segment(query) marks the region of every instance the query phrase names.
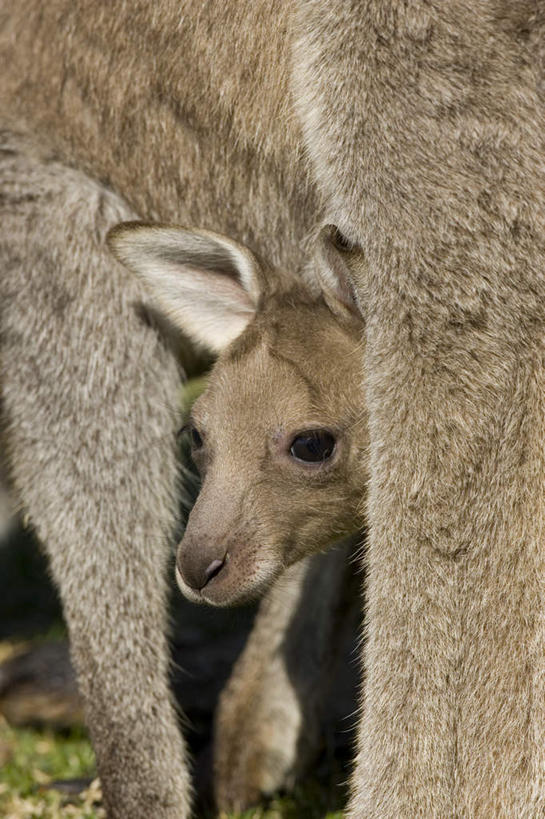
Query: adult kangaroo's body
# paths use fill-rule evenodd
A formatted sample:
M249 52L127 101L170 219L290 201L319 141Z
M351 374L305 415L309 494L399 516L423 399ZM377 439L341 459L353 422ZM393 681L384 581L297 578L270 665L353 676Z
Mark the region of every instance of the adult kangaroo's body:
M324 214L366 252L366 388L369 405L371 454L368 633L364 705L350 816L542 815L545 801L545 663L543 515L544 458L544 197L542 66L543 16L533 3L398 2L195 3L94 3L29 0L2 6L0 95L4 130L0 166L2 235L1 312L2 407L12 483L46 543L63 599L109 809L112 816L184 816L188 799L182 756L166 691L162 624L164 554L156 534L169 526L174 473L171 412L177 377L170 356L133 310L141 291L104 251L103 236L112 223L138 215L218 230L248 243L277 266L297 269ZM353 274L357 293L364 287L356 265Z

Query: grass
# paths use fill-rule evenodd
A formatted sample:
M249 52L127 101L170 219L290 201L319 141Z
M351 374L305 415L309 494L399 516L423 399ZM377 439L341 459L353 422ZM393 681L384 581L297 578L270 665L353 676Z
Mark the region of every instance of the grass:
M74 728L69 732L58 734L48 729L12 728L0 717L0 815L6 819L59 819L63 817L76 817L80 819L102 819L105 815L98 803L99 795L98 785L94 784L82 793L72 797L47 787L53 782L59 780L85 779L94 776L94 756L89 742L83 729Z
M105 813L100 804L100 789L97 779L79 794L70 795L48 787L51 783L60 780L88 779L94 776L94 755L84 730L77 728L58 734L49 729L11 728L0 716L0 815L5 819L56 819L104 819ZM237 814L222 814L220 819L341 819L342 813L338 811L331 812L328 807L339 802L342 796L334 786L327 787L316 781L309 781L296 788L293 795L274 798L267 805Z

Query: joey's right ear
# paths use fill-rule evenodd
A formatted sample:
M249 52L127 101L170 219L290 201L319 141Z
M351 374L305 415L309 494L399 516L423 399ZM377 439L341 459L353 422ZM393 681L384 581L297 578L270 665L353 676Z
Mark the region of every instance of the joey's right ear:
M353 279L352 266L361 267L362 254L360 249L352 245L340 232L334 225L325 225L317 236L315 249L311 262L311 273L313 280L317 282L328 305L335 312L343 312L348 311L361 318L364 314L364 310L356 291Z
M109 232L107 242L115 257L144 281L155 305L174 325L178 327L195 343L215 353L220 352L243 331L254 315L260 294L260 271L257 261L249 250L226 237L205 230L192 230L170 225L153 225L137 222L126 222L118 225Z

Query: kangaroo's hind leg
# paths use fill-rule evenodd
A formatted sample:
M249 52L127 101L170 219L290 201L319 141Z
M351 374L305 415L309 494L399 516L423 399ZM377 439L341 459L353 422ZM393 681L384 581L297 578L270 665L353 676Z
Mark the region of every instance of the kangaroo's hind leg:
M165 636L168 541L174 521L176 470L173 408L179 379L176 363L139 307L141 296L136 283L108 254L104 244L105 231L119 220L134 217L122 201L95 182L17 136L4 134L0 154L0 321L3 433L12 485L45 547L64 607L74 659L109 816L124 819L181 819L189 814L189 789L184 750L167 682L168 656Z

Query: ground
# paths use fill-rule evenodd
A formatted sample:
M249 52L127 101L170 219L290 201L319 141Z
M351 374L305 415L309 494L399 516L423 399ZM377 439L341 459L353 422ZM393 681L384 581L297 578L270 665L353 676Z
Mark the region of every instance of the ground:
M78 781L93 776L94 760L90 745L82 729L60 734L47 729L12 729L5 722L0 722L0 815L8 819L62 819L69 817L80 819L102 819L105 815L100 805L100 790L98 781L94 780L81 792L77 792ZM239 814L223 815L220 819L341 819L341 812L330 812L329 807L342 804L342 794L316 781L308 781L298 787L293 796L277 797L267 805ZM65 779L75 780L76 792L71 794L67 785L62 791L47 788L50 782Z

